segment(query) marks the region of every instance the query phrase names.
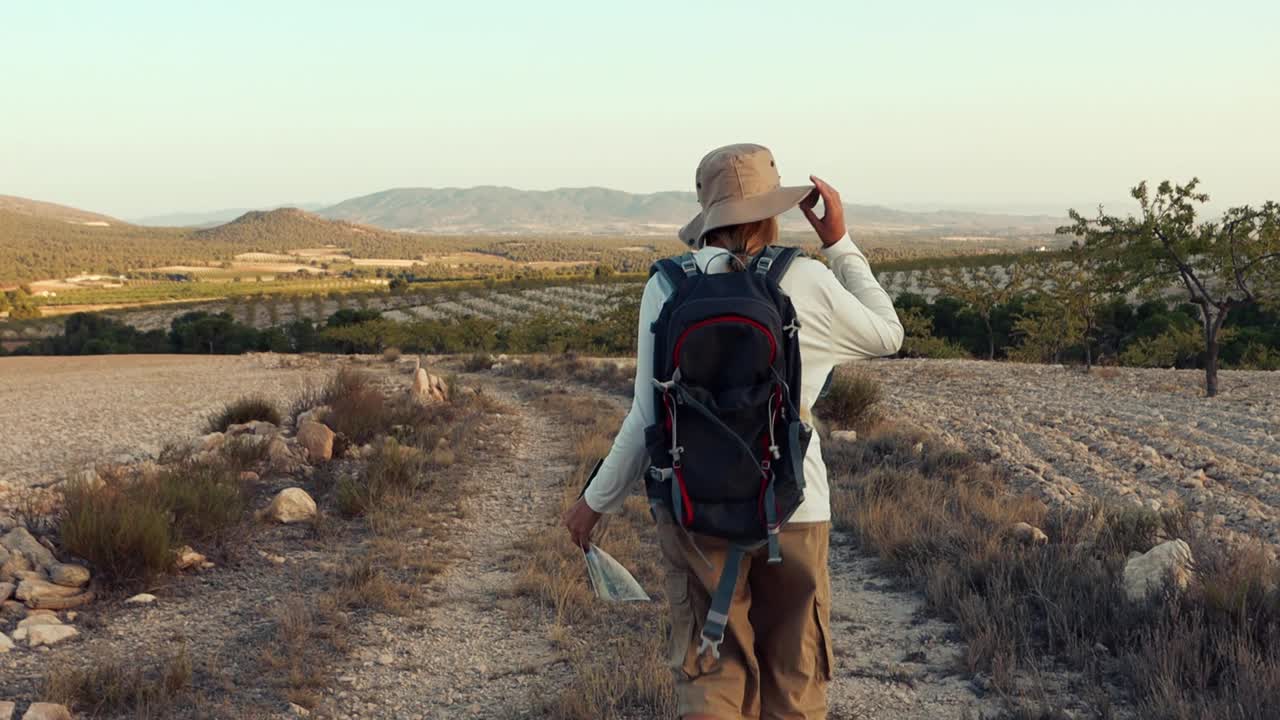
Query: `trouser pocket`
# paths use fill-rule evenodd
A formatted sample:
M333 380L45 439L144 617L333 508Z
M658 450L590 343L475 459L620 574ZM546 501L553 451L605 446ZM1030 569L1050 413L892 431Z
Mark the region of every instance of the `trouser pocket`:
M835 662L830 629L830 597L824 597L820 591L815 599L814 606L814 620L816 628L818 645L818 655L816 665L819 677L828 682L832 681Z

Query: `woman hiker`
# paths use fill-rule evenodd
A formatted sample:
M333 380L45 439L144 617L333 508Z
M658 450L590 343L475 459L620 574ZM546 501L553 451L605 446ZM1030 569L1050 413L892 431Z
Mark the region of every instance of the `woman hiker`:
M691 531L694 508L682 507L679 491L672 502L653 503L660 549L664 559L671 626L668 659L674 673L679 715L686 720L756 718L824 718L833 662L829 626L831 596L828 572L830 509L828 480L816 432L806 444L793 442L803 455L795 461L803 497L788 519L773 524L769 550L762 545L741 552L723 539ZM900 347L904 332L889 297L874 278L866 258L847 234L839 193L827 183L810 175L811 185L783 188L771 152L762 146L742 144L712 150L699 164L695 180L701 211L679 234L693 252L682 259L689 275L746 272L779 239L778 215L798 205L819 237L827 264L797 256L775 282L794 307L794 326L798 326L800 388L794 403L804 432L810 431L812 407L833 368L842 363L894 354ZM634 401L609 453L580 499L562 518L575 544L585 548L602 513L619 511L636 478L657 472L667 488L683 490L678 474L684 443L670 442L676 474L651 467L654 440L646 441L646 428L660 428L671 408L654 391L674 384L655 383L654 326L674 288L670 279L659 271L648 280L641 299ZM732 598L720 624L714 607L729 561ZM718 354L715 372L733 373L734 355ZM824 207L820 217L815 209L819 197ZM675 433L668 421L665 433Z

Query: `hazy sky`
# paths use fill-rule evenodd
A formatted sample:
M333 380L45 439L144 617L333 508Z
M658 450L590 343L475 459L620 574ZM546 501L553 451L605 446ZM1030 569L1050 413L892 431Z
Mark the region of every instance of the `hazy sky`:
M811 172L827 177L851 200L903 205L1046 209L1116 200L1138 179L1201 177L1216 202L1244 203L1280 196L1280 4L1271 0L1078 0L1072 3L979 0L868 2L841 0L701 2L694 0L307 2L4 1L0 8L0 192L60 202L125 217L174 211L341 199L392 187L498 184L534 189L597 184L632 191L689 189L696 160L712 146L749 140L773 147L785 181L800 182Z

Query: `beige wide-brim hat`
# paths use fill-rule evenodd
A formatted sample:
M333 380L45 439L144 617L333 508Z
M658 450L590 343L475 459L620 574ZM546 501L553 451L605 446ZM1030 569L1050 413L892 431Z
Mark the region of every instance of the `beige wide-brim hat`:
M708 153L699 164L695 178L698 199L702 211L679 231L679 238L693 249L701 248L707 233L719 228L762 220L779 215L796 206L817 189L812 185L782 187L772 152L763 146L752 144L736 144L719 148Z

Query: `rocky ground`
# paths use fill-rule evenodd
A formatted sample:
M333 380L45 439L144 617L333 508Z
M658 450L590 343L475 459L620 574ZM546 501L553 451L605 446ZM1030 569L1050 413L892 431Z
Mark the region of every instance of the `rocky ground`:
M1199 521L1280 544L1280 372L1222 371L1218 398L1204 398L1202 372L1101 367L1086 375L1078 368L971 361L909 360L878 362L856 367L879 379L886 396L885 413L890 420L912 423L987 455L1010 470L1017 485L1054 502L1079 502L1091 497L1141 504L1154 509L1185 506Z
M263 355L227 356L139 356L121 356L0 358L0 504L0 510L18 504L26 495L17 488L46 484L92 464L156 456L166 443L201 434L208 415L225 403L246 395L261 394L286 408L307 384L321 381L331 373L330 363L307 357Z

